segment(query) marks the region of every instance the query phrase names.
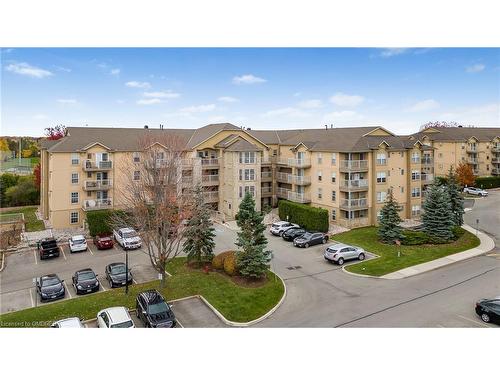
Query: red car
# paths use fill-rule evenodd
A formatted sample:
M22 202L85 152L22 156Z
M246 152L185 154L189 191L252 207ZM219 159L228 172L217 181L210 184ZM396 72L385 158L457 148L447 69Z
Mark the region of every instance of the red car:
M109 249L113 248L114 244L111 234L100 234L95 236L93 242L97 248L97 249L101 250L105 249Z

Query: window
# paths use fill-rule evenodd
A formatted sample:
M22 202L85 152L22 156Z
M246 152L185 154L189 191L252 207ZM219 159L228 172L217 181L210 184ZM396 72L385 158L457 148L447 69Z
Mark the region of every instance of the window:
M378 165L385 165L387 164L386 155L385 153L379 153L377 154L376 163Z
M251 164L255 163L255 152L240 152L239 155L239 162L242 163L247 164Z
M79 180L79 174L77 173L72 173L71 176L71 183L74 184L78 184Z
M241 186L239 186L239 198L242 198L243 196L243 187Z
M241 182L244 178L245 181L251 181L255 180L255 170L253 169L243 169L245 170L240 169L239 172L239 179Z
M387 193L388 192L382 191L381 192L377 192L377 203L384 203L386 199Z
M412 205L412 216L415 216L420 215L420 205Z
M274 149L273 152L273 156L277 156L278 152L278 150Z
M420 163L420 153L418 152L413 152L412 155L412 163Z
M401 194L402 193L404 193L404 187L400 187Z
M336 164L336 153L332 153L331 161L331 165L335 166Z
M385 183L386 181L386 172L377 172L377 183Z
M92 196L92 192L91 191L87 191L87 197L91 197Z
M134 171L133 174L133 180L136 181L140 180L140 171Z
M336 172L332 172L332 174L331 179L332 183L336 183Z
M333 190L332 191L331 197L333 202L337 201L336 200L336 192L337 191Z
M318 188L317 195L318 195L318 199L322 199L322 188Z
M71 192L71 204L77 204L79 201L79 193L77 192Z
M412 189L412 197L420 197L421 193L420 189L419 187L415 187L413 188Z
M87 153L87 159L90 160L91 160L93 156L92 153Z
M412 175L411 179L414 180L420 180L420 171L416 170L412 170Z
M401 175L404 175L404 169L401 169Z
M76 211L74 211L70 213L70 224L78 224L79 220L79 213Z
M336 221L334 220L336 220L336 211L337 210L333 209L332 208L331 215L332 220Z
M253 196L251 197L255 197L255 186L245 186L245 195L248 191Z
M318 181L320 181L321 183L322 179L322 171L318 171Z
M317 158L317 160L318 164L322 164L323 156L322 158L322 153L318 153Z
M79 163L79 154L77 153L72 153L71 156L71 164L74 165L78 165Z
M442 158L443 156L442 152L441 154L440 152L438 155L439 158Z
M136 152L134 152L133 155L133 162L136 163L140 162L140 153Z

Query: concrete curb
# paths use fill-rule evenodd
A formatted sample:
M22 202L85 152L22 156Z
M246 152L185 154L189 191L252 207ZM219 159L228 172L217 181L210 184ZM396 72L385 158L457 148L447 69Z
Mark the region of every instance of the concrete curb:
M352 264L344 264L342 267L342 271L350 275L367 278L380 278L380 277L369 275L359 274L351 272L346 269L346 267L350 266ZM366 259L362 261L356 263L354 264L358 264L373 260L378 258L381 257L373 253L369 253L375 256L371 259Z
M2 272L5 267L5 252L2 251L2 266L0 268L0 272Z
M354 273L345 270L345 266L341 267L343 271L351 275L360 277L390 280L395 280L402 279L428 272L457 262L481 255L492 250L495 246L493 239L486 234L478 230L477 235L480 241L480 245L474 248L440 258L396 271L379 277L377 276L366 275ZM475 235L476 230L465 223L462 228Z

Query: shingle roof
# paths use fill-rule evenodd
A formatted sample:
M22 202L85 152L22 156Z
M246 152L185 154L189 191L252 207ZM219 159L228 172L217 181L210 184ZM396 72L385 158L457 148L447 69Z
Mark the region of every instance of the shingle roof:
M229 151L259 151L263 149L261 148L260 148L244 139L239 139L233 143L224 150Z
M443 141L453 141L462 142L466 141L472 137L476 138L480 141L491 141L496 137L500 137L500 127L463 127L452 127L448 128L430 128L437 131L427 132L423 131L413 135L421 139L426 135L430 140Z
M190 148L194 147L200 143L204 141L210 137L223 130L240 130L240 128L232 124L228 123L220 123L214 124L207 125L195 130L187 144L187 147Z

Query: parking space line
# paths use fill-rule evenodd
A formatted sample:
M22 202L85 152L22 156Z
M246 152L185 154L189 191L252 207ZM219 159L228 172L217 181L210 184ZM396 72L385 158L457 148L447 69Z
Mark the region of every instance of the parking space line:
M62 253L65 260L67 260L64 250L65 249L61 246L60 245L60 249Z
M70 299L73 298L73 297L67 285L66 281L64 281L63 284L65 285L67 293L68 293Z
M133 283L136 284L137 284L137 281L134 279L132 279Z
M29 291L31 303L32 307L35 307L35 305L32 293L32 289L30 288L29 287Z
M478 325L485 327L490 328L490 326L484 323L476 321L461 315L456 315L459 317L463 319Z
M35 264L37 265L38 263L37 256L37 252L34 248L33 252L35 260Z
M92 255L94 255L94 254L89 246L87 247L89 251Z
M102 284L102 281L99 281L100 286L101 286L103 291L106 291L106 287L105 289L103 282Z
M185 328L184 327L181 322L180 322L178 318L176 318L177 323L178 323L181 328Z

